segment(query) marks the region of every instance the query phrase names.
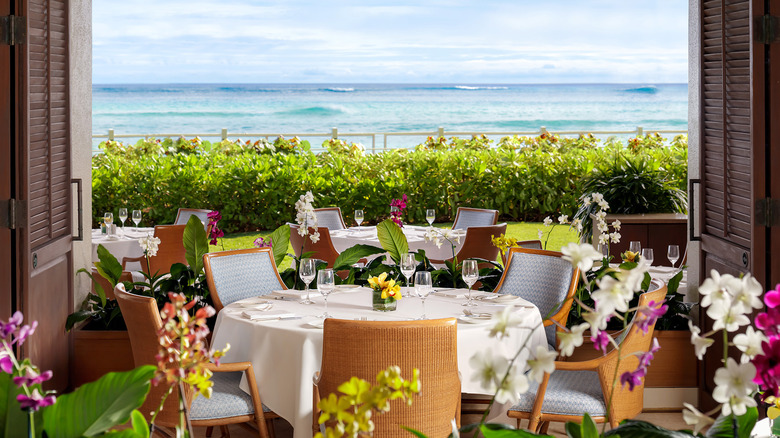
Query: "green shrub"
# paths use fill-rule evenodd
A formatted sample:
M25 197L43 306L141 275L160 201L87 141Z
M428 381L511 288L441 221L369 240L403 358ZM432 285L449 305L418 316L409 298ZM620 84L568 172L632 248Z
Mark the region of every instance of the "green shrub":
M538 137L505 137L496 145L488 138L477 136L469 140L432 138L411 150L397 149L374 154L339 153L347 143L334 144L334 151L317 155L310 151L308 142L296 140L223 141L214 144L198 139L148 139L129 146L114 141L100 144L105 153L93 156L93 226L104 211L114 211L121 207L145 209L142 225L173 223L178 207L209 208L221 211L225 232L233 232L274 228L294 218L294 202L308 189L315 193L315 207L339 206L348 218L354 209L363 209L368 222L375 223L388 216L390 199L406 194L409 200L404 216L405 222L424 223L425 208L436 208L438 221L453 221L458 205L500 210L502 220L521 221L538 221L549 215L574 214L578 207L578 197L583 191L583 178L589 176L621 154L629 155L626 144L615 140L600 142L589 136L571 139L546 134ZM630 155L644 159L671 184L685 190L687 178L687 148L684 139L676 139L672 146L646 147Z

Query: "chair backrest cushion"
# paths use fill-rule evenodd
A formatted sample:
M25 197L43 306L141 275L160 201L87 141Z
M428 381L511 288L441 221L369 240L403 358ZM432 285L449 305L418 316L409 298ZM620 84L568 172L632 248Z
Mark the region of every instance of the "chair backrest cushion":
M497 222L498 214L497 210L479 209L459 207L456 216L452 229L465 229L470 227L495 225Z
M284 284L280 282L277 270L269 248L261 248L254 250L239 250L208 254L204 257L205 269L215 306L217 310L234 302L244 299L268 294L275 290L285 289Z
M315 209L315 213L317 218L318 227L326 227L330 230L338 230L346 228L340 209L341 208L331 208Z
M208 215L212 210L198 209L194 209L180 208L178 211L177 217L175 221L175 225L186 225L189 220L190 216L196 216L204 225L204 229L209 223Z
M493 236L497 237L506 232L507 223L498 225L470 227L466 230L466 234L463 245L457 255L459 261L465 260L469 258L479 258L492 261L496 261L500 250L492 244L491 237Z

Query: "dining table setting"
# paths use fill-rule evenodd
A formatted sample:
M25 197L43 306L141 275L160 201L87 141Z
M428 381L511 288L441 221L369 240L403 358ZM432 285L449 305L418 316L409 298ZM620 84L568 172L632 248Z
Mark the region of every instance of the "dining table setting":
M143 250L139 243L139 239L154 233L154 227L126 227L125 229L117 227L115 233L103 233L101 229L93 229L91 237L92 245L92 258L93 262L98 261L97 247L102 244L121 263L124 258L136 258L143 255ZM141 270L140 262L131 262L127 265L126 270L134 271Z
M458 365L461 373L461 393L485 394L478 380L471 379L474 373L470 361L471 356L489 349L496 354L513 355L522 349L521 360L527 356L526 352L538 345L547 345L540 312L535 305L520 297L471 290L471 298L476 305L469 307L465 305L469 293L467 289L437 288L424 299L409 293L399 300L394 311L375 311L372 302L372 289L355 285L336 285L332 291L324 296L315 289L306 292L298 290L276 290L268 294L238 301L228 305L219 312L211 345L216 349L231 344L223 363L249 361L253 364L258 388L263 404L291 423L296 438L311 436L312 419L313 375L320 369L325 311L332 318L359 320L398 320L433 319L455 317L458 325L457 346ZM497 315L507 308L522 320L518 326L510 328L510 335L502 338L491 337L487 334ZM241 383L242 390L249 391L245 379ZM313 304L304 304L307 292Z
M456 255L465 240L466 230L447 230L452 236L452 244L441 237L441 246L437 246L435 242L426 238L426 233L428 233L431 227L404 224L401 229L406 237L410 251L424 250L428 259L445 260L453 257L453 246ZM358 244L371 245L381 247L376 226L357 226L329 232L335 249L340 253ZM434 233L442 233L442 229L434 228Z

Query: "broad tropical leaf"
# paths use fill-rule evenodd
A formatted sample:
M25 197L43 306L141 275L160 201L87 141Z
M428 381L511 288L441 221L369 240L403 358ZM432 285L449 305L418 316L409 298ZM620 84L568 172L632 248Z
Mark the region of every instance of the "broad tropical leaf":
M193 214L186 224L183 236L183 242L185 250L185 259L194 272L197 279L203 269L203 257L209 250L208 238L202 223L198 217Z
M358 244L340 253L334 263L334 270L337 271L348 269L362 258L376 254L380 254L386 251L384 249L369 245Z
M126 372L109 373L94 382L84 384L71 393L60 396L55 404L44 409L44 430L49 438L73 438L100 434L119 424L127 422L132 412L143 404L150 387L150 381L156 370L155 366L145 365Z
M11 374L0 372L0 436L7 437L22 437L27 436L27 414L22 410L16 398L21 392L19 388L13 383ZM40 436L41 431L37 430L37 435Z
M134 410L131 414L131 422L132 428L116 431L107 432L103 437L122 438L149 438L150 434L150 428L143 415L140 411Z
M99 274L109 282L112 288L116 286L119 281L123 271L121 263L117 260L115 256L108 251L101 243L97 248L97 252L99 261L94 263L95 266ZM105 305L106 298L103 289L93 278L96 287L96 291L101 300L101 304ZM92 278L91 273L87 272L90 277Z
M603 436L608 437L613 436L623 438L691 438L691 434L685 431L674 431L666 429L644 421L634 420L624 420L618 427L606 432Z
M286 256L289 245L290 231L289 225L285 224L273 231L269 237L272 241L272 250L275 262L277 267L280 266Z
M758 418L758 411L756 407L750 407L745 414L735 418L733 414L726 416L720 415L707 432L705 436L709 438L743 437L747 438L751 436L751 432ZM737 433L735 434L735 428Z
M386 220L378 224L377 227L378 238L383 248L388 252L396 264L400 264L401 254L405 254L409 251L408 246L408 242L401 228L390 219L386 219Z

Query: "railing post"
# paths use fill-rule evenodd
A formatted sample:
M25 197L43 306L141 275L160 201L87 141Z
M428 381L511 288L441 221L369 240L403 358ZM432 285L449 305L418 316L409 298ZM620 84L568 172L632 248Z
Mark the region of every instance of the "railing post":
M542 126L540 129L540 135L543 134L547 134L548 132L545 126Z
M114 141L114 129L112 128L108 130L108 137L109 141Z
M337 139L338 137L338 131L337 127L333 127L332 130L332 137L333 139Z
M444 128L442 127L438 127L438 138L444 137Z
M376 133L372 134L372 154L375 151L376 139Z
M221 131L221 140L225 141L226 140L228 139L228 131L226 128L222 128Z
M386 150L387 148L387 140L388 136L387 133L384 133L383 136L384 136L384 140L383 149Z
M640 126L638 126L636 130L637 130L637 135L638 137L643 135L643 128Z

